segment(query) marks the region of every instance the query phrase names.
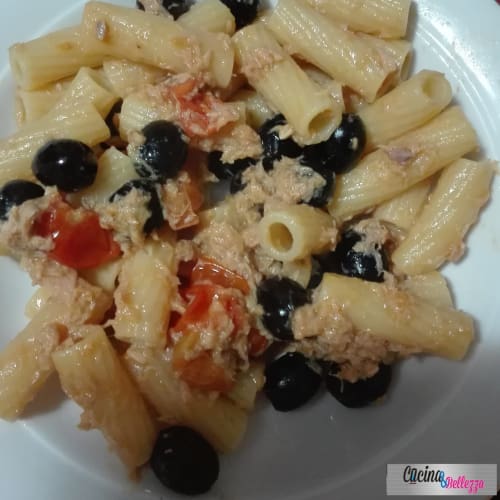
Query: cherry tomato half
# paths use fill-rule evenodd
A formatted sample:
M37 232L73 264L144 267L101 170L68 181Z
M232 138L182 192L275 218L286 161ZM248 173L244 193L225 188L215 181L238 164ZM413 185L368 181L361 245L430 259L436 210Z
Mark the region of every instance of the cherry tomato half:
M36 220L33 229L34 234L43 237L51 237L55 246L49 253L50 257L60 263L77 270L96 267L119 257L121 253L120 247L113 239L111 232L101 227L98 215L93 211L81 209L72 209L67 203L59 202L46 209Z

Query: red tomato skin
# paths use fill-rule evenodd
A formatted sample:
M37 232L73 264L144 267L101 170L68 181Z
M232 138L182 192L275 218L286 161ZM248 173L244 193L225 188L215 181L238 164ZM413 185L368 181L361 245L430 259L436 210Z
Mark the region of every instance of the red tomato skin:
M53 248L48 254L52 259L62 264L77 270L93 268L118 258L121 253L120 247L113 239L111 232L101 227L97 213L82 209L74 210L64 202L60 202L55 205L51 206L38 217L34 224L33 233L39 236L52 238Z

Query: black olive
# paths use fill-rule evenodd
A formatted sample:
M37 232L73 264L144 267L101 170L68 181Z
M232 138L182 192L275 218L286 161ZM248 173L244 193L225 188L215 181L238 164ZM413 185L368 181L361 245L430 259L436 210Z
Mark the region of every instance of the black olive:
M242 190L246 187L246 183L243 182L243 177L242 179L243 171L239 171L235 173L231 179L230 184L230 194L234 194Z
M256 18L259 5L259 0L220 0L228 7L235 18L236 25L236 29L239 29L253 22Z
M360 117L355 114L343 114L342 120L339 126L326 141L317 144L304 147L301 162L302 163L313 168L326 168L333 171L338 174L344 173L351 169L360 157L366 144L366 135L364 126Z
M340 268L338 272L343 275L360 278L367 281L378 282L383 282L384 278L384 274L383 269L387 269L387 259L384 248L377 244L371 253L365 253L353 250L353 247L366 236L360 234L353 230L348 230L343 235L334 252L336 254L338 263ZM334 259L331 263L335 266L337 265ZM382 269L379 268L378 261L382 264Z
M119 136L119 131L116 126L114 118L117 113L118 115L121 111L123 100L118 100L112 107L105 119L106 124L110 130L111 136Z
M263 148L264 157L263 164L265 169L268 170L272 168L272 165L275 160L279 160L283 156L294 158L299 157L302 153L302 149L292 138L280 139L279 134L275 128L286 124L286 120L282 114L278 114L264 123L261 127L259 133Z
M185 0L162 0L162 4L165 9L172 15L174 19L176 19L189 10L191 3ZM136 0L136 7L141 10L145 10L144 5L138 0Z
M369 378L359 380L353 383L341 379L337 376L338 366L334 363L324 366L324 377L327 390L342 404L349 408L357 408L364 407L369 405L386 394L392 378L392 370L390 365L380 364L377 373Z
M32 171L36 178L43 184L47 186L55 186L62 191L67 192L75 192L93 184L97 173L97 159L91 148L82 142L70 139L57 139L48 142L37 151L32 162Z
M365 253L352 249L356 244L362 240L365 236L349 228L342 236L334 251L324 254L315 256L321 268L322 272L336 273L373 282L384 282L384 269L388 269L388 261L384 247L376 244L370 253Z
M242 171L256 163L255 159L249 157L235 160L233 163L226 163L221 160L222 152L218 151L212 151L208 156L207 168L212 173L220 180L230 179L238 172Z
M158 479L168 488L178 493L190 495L197 495L207 492L217 480L219 473L219 458L212 446L197 432L187 427L181 426L174 426L160 431L155 443L150 462L151 468Z
M324 273L333 273L342 274L340 264L338 252L333 251L318 255L313 255L311 258L312 267L310 280L307 286L308 289L314 289L321 283Z
M143 228L143 232L147 234L151 233L154 229L158 229L164 224L164 220L162 206L154 183L144 179L136 179L127 182L111 195L109 201L114 202L130 193L133 189L137 189L149 196L149 200L146 206L150 213L149 217L145 222Z
M271 277L262 281L258 286L257 291L257 298L258 302L263 308L264 312L262 318L262 322L266 329L276 338L280 340L293 340L293 334L291 328L291 316L295 309L307 303L309 300L308 292L298 283L288 278Z
M321 282L323 277L324 271L322 267L320 262L317 257L313 255L311 258L311 273L309 281L307 285L307 290L311 290L317 287Z
M320 208L325 206L332 197L335 184L335 173L329 170L325 169L321 169L317 168L319 169L315 169L316 173L320 174L326 182L323 186L315 189L312 196L310 200L305 203L311 206Z
M29 199L33 199L41 197L44 195L44 190L42 186L32 182L24 180L13 180L6 183L0 190L0 220L7 220L9 211L12 207L20 205Z
M146 178L162 183L168 179L176 176L186 160L188 151L188 147L180 128L173 123L163 120L159 120L150 123L143 128L142 133L146 141L138 147L138 157L135 166L136 170L140 176Z
M310 367L306 358L301 353L295 352L289 352L270 363L265 370L265 379L264 392L276 410L285 412L296 409L303 405L313 397L319 388L321 381L321 376Z

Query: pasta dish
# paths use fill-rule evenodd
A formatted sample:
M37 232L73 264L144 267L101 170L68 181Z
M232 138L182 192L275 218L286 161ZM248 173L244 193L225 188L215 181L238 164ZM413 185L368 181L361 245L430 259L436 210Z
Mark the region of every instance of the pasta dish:
M322 384L340 404L354 409L380 403L390 388L393 364L412 355L434 355L457 361L463 359L474 340L473 318L455 307L440 266L460 259L465 249L464 238L488 199L496 162L466 157L480 148L477 135L461 108L453 103L452 89L445 75L429 69L408 75L412 48L405 38L412 0L279 0L273 10L260 9L258 0L202 0L190 6L185 0L142 0L130 8L92 0L84 6L81 23L10 47L10 66L15 85L17 131L0 142L0 251L18 262L37 288L26 308L29 322L0 352L0 418L16 420L54 373L66 395L82 408L80 428L100 430L133 479L148 462L161 483L179 493L197 494L209 491L219 474L218 455L238 448L258 394L262 391L276 411L291 411L309 403Z

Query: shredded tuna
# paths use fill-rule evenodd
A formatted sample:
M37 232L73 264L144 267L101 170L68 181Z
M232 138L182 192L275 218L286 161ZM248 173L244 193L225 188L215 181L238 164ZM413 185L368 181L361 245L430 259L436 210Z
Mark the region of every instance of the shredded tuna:
M298 309L293 316L292 323L292 328L296 341L292 347L313 359L321 359L333 361L339 364L341 368L339 376L354 383L358 378L366 378L372 376L377 370L380 362L391 363L398 359L420 351L416 348L406 346L385 340L368 332L356 331L350 319L345 316L338 305L328 300L321 300L305 306Z
M143 228L145 223L151 214L147 207L150 196L139 190L134 188L124 196L116 200L112 203L104 203L95 207L96 212L99 214L101 226L114 231L114 239L120 246L123 252L128 253L134 248L142 246L145 240Z
M263 74L270 70L275 64L283 60L283 56L275 51L265 48L255 48L245 63L240 69L243 74L247 77L250 82L254 79L258 79Z
M211 258L225 267L239 274L247 280L250 284L255 283L256 271L252 264L244 243L243 236L227 222L214 222L199 232L194 241L198 247L202 255Z
M64 317L56 318L66 326L81 325L86 323L99 322L112 303L112 297L100 288L90 284L78 276L77 272L50 259L45 256L37 257L22 257L21 267L28 272L34 285L40 285L46 290L49 297L68 305L64 312Z
M242 193L237 194L241 204L273 203L279 201L288 204L296 204L305 201L309 201L317 190L322 188L326 182L322 176L310 168L302 165L298 161L284 157L279 161L275 162L274 167L271 171L266 172L261 163L247 169L242 177L246 187ZM243 202L242 197L246 197L249 201Z
M7 221L0 223L0 245L9 249L10 254L19 259L27 255L43 255L54 247L51 238L43 238L38 236L32 235L32 227L35 220L38 216L52 204L61 200L59 193L54 188L47 188L45 196L36 199L28 200L21 205L12 207L9 213Z

